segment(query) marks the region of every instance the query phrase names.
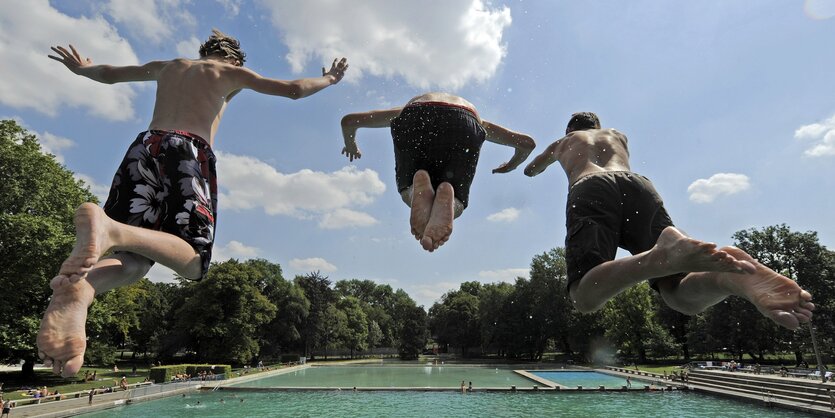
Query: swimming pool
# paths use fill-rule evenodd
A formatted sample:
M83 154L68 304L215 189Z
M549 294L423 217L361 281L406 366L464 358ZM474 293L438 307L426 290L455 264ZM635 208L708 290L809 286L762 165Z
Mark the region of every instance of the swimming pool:
M459 387L463 380L468 386L471 381L474 387L502 387L509 388L514 385L518 387L532 387L538 383L514 373L510 368L462 366L430 366L334 366L312 367L242 383L232 386L265 388L272 387L340 387L344 388L361 387L416 387L420 388Z
M243 393L208 392L123 406L87 416L94 417L153 417L157 418L178 417L226 417L230 416L311 417L467 417L475 416L510 417L550 416L559 417L599 417L610 416L642 418L648 416L702 417L799 417L808 415L781 409L770 409L754 404L746 404L722 398L716 398L685 391L659 392L606 392L584 393L552 392L500 393L478 392L464 394L453 392L357 392L342 391Z
M597 388L602 385L608 388L620 388L627 385L626 379L624 378L594 371L565 371L543 370L529 370L528 372L537 376L570 388L575 388L580 385L586 388ZM633 387L638 387L648 383L632 378Z

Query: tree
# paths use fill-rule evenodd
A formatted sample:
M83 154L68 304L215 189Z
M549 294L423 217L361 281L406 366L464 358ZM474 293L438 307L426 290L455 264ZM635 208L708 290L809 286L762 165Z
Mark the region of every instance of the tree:
M306 318L303 326L302 339L304 346L305 355L310 356L313 350L321 346L328 337L326 329L327 323L325 314L332 305L336 299L335 293L330 287L331 283L326 276L322 276L319 272L313 272L303 276L296 276L293 282L303 290L305 296L310 303L309 312Z
M757 229L753 228L737 232L733 235L737 246L768 267L796 281L803 288L812 293L814 302L816 306L813 321L819 329L818 337L828 341L821 346L832 347L832 339L835 334L835 326L832 322L835 318L835 263L833 263L833 253L820 244L816 232L811 231L803 233L793 231L784 224ZM790 342L799 363L803 354L812 345L807 333L805 338L799 338L788 331L780 329L769 321L750 322L741 317L739 321L746 324L745 328L748 333L757 333L775 336L771 339L787 346ZM756 310L752 305L748 304L738 312L743 314Z
M351 295L338 300L336 307L345 314L346 325L341 339L345 347L351 351L351 358L353 358L355 351L362 351L368 348L368 323L367 318L360 305L360 301Z
M261 275L257 285L263 295L277 307L276 315L269 323L260 328L259 337L260 352L262 356L273 357L279 356L286 350L301 348L302 328L310 309L310 303L304 294L302 288L282 277L280 265L272 263L262 259L246 260L245 263L260 271Z
M73 178L73 174L55 160L53 155L44 155L36 137L11 120L1 120L0 125L0 286L5 292L0 311L0 362L16 362L21 359L25 360L24 372L31 374L36 354L35 340L41 317L47 305L50 294L49 281L53 278L61 263L70 253L74 240L73 213L81 203L98 201L84 184Z
M672 354L678 349L669 333L656 319L653 292L646 282L628 289L614 298L604 306L603 316L606 327L606 336L615 343L620 350L622 356L635 359L641 363L645 362L650 352L657 357Z
M513 285L505 282L484 284L481 290L479 300L479 318L481 335L480 340L482 352L486 352L492 348L496 350L498 355L503 356L506 354L505 346L509 336L504 333L500 332L503 328L499 327L499 323L505 322L505 314L504 307L514 291Z
M376 321L370 320L368 323L368 329L367 346L369 349L371 354L373 354L373 349L379 345L383 338L383 333L380 327Z
M259 354L258 336L260 328L275 318L276 308L260 291L256 284L263 281L263 272L249 264L243 264L233 260L220 263L213 263L204 280L187 285L185 289L188 293L183 306L177 310L177 329L192 335L195 352L199 360L216 362L227 361L242 364L248 363Z
M434 304L429 313L431 329L436 340L443 345L447 344L460 349L463 357L468 357L470 347L480 347L479 314L478 310L479 304L478 297L467 291L451 291L442 296L441 302ZM464 285L468 290L472 291L474 287Z
M401 324L397 331L397 345L399 357L403 360L410 360L417 359L419 355L424 349L426 344L427 328L427 316L422 306L417 306L412 302L403 304L400 309L401 315L399 316Z

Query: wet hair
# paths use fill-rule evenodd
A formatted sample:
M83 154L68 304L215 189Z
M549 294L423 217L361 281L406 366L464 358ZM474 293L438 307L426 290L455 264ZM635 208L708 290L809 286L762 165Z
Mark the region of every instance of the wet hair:
M592 112L579 112L573 114L567 125L566 134L571 132L580 130L599 129L601 128L600 122L598 116Z
M226 58L230 58L239 61L239 67L244 65L246 54L240 48L240 44L238 40L216 29L212 29L212 34L205 43L202 44L199 50L200 57L206 57L215 54L219 54Z

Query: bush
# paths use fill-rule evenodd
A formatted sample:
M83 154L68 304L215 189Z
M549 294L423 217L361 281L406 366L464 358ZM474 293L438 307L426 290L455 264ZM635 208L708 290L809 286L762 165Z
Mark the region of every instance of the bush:
M88 345L84 355L84 364L92 364L106 366L115 364L116 358L116 348L100 342L94 341Z
M280 356L280 361L282 363L299 362L300 360L300 355L298 354L285 354Z
M202 364L198 365L192 364L182 364L180 365L174 365L151 367L149 374L149 378L155 383L161 383L170 382L175 375L182 374L189 375L196 378L199 372L211 372L216 375L221 374L225 374L227 378L231 377L231 365L214 365Z

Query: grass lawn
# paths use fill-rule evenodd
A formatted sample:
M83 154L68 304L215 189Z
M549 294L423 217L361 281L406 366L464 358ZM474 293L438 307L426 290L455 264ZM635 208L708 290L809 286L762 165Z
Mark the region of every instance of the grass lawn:
M116 386L123 375L127 378L129 384L143 382L148 375L148 368L137 368L135 376L129 367L116 373L110 368L85 367L73 378L62 378L53 374L51 369L39 369L34 371L35 375L33 379L24 379L19 371L0 372L0 382L3 382L3 398L14 400L31 398L24 395L26 391L22 388L42 387L47 386L49 392L57 391L63 394L81 391L88 391L93 388ZM89 370L91 374L96 370L97 381L83 382L84 372Z

